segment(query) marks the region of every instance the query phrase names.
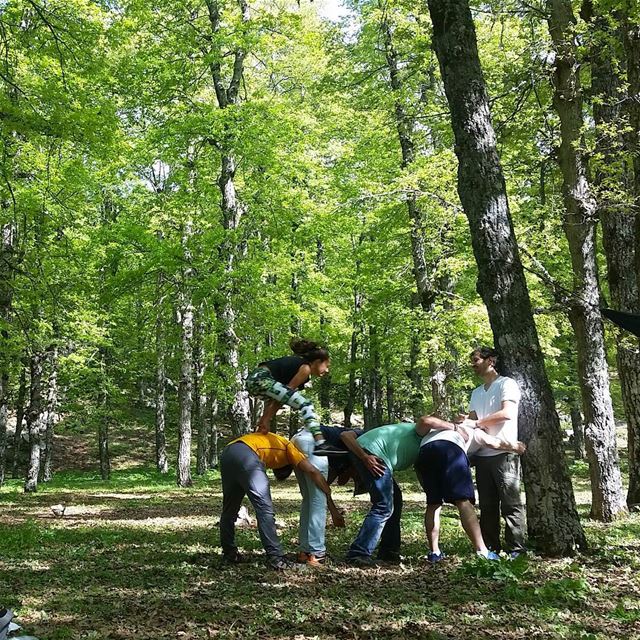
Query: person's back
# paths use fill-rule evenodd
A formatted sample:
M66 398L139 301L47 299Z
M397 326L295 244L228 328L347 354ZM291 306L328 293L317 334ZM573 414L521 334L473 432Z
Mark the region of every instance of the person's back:
M416 461L422 437L416 431L416 423L399 423L375 428L364 433L358 438L358 442L362 448L384 461L385 465L392 471L400 471L411 467Z

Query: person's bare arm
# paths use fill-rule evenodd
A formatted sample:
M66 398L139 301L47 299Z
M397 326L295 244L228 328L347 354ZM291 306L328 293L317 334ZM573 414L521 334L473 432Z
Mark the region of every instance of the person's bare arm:
M523 442L519 441L513 444L494 436L487 434L480 428L475 428L473 433L474 439L478 444L494 449L506 451L515 453L519 455L523 454L526 450L526 446Z
M459 432L465 442L467 441L469 436L465 430L459 429L459 425L453 422L449 422L432 415L430 416L422 416L418 421L416 425L416 431L420 436L424 436L431 430L451 430Z
M305 459L298 464L297 468L307 474L316 485L325 495L327 499L327 504L332 518L333 524L337 527L344 527L345 525L344 517L338 509L333 501L330 487L329 485L318 469Z
M376 477L381 477L384 473L386 468L382 462L375 456L368 453L358 444L356 434L350 430L341 434L340 437L342 441L352 453L354 453L363 463L368 470Z
M270 429L270 425L272 420L282 405L272 398L265 403L264 411L256 426L256 432L263 433L269 433Z
M292 389L296 389L309 378L310 374L310 365L306 364L302 364L292 379L285 385Z
M478 419L474 412L470 412L469 419L474 421L475 426L491 433L492 427L502 427L502 424L507 420L511 420L517 418L517 405L514 401L507 400L502 401L500 410L482 418ZM472 417L471 413L473 413L475 417Z

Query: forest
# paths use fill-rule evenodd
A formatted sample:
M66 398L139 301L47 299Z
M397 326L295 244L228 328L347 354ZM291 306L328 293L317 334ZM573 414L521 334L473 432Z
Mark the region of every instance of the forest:
M640 339L604 318L602 309L640 315L640 5L634 0L343 0L341 4L300 0L0 0L0 606L12 608L25 629L41 638L130 638L640 638L640 396ZM290 576L270 575L258 562L260 543L252 527L239 533L240 545L257 558L249 568L219 567L220 455L228 441L254 430L263 404L248 394L244 380L257 363L287 355L294 336L316 340L330 351L330 370L307 390L324 423L369 429L434 414L447 419L466 410L476 380L468 356L478 345L496 346L504 371L520 386L519 439L527 443L521 469L531 555L489 566L463 558L467 544L454 513L444 512L443 537L460 556L437 568L422 565L424 496L412 472L397 475L406 495L402 529L410 559L398 569L379 569L371 581L362 570L342 567ZM333 493L347 519L347 529L327 532L330 557L341 558L369 503L338 486ZM294 478L272 486L279 533L289 547L296 539L299 496ZM272 430L290 438L303 425L296 411L281 411Z

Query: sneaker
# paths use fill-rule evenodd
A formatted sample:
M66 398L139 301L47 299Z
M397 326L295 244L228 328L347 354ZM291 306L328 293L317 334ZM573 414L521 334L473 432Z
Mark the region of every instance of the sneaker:
M322 567L326 566L326 558L327 560L326 554L324 555L307 554L306 564L312 567Z
M516 551L511 551L508 555L509 560L514 560L522 556L526 556L526 551L524 550L514 550Z
M495 561L500 560L500 556L496 553L492 551L488 551L486 554L482 552L478 551L479 552L476 552L478 557L484 559L492 561Z
M427 561L432 564L435 564L443 560L446 556L443 552L438 553L430 552L426 557Z
M376 563L374 559L370 556L354 556L352 557L347 557L345 562L349 565L356 567L362 568L366 568L375 567Z
M295 563L283 556L273 556L268 559L268 565L271 569L279 572L288 570L293 568L296 566Z
M307 563L309 559L311 554L310 554L306 552L300 551L296 553L295 561L296 563L301 564L305 564Z
M348 455L348 450L336 447L326 442L315 445L314 449L313 454L317 456L331 456Z

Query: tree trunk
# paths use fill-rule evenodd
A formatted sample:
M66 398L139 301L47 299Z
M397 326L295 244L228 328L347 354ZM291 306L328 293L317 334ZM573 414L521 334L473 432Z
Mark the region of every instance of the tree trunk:
M53 477L53 457L54 431L57 418L58 394L58 348L54 346L48 355L49 367L48 385L46 401L45 418L44 459L41 468L42 474L41 478L43 482L49 482Z
M595 184L600 194L598 201L599 217L602 223L603 241L607 264L607 274L612 308L626 312L640 314L640 302L638 281L635 275L636 252L635 241L636 216L633 199L633 170L629 170L624 152L628 135L619 132L625 131L621 106L634 100L621 101L622 83L613 61L620 57L619 43L626 40L619 31L611 32L609 16L597 15L593 22L595 35L591 39L592 91L596 99L593 105L594 119L597 127L596 150L602 168L595 173ZM629 473L628 505L640 503L640 461L636 450L640 428L640 345L639 340L616 330L617 364L628 431ZM631 184L631 201L628 206L622 206L612 189L618 190L620 184ZM635 72L631 67L628 71L631 92ZM616 22L621 25L625 24L616 11ZM636 85L636 90L640 93L640 86Z
M200 308L196 319L195 330L194 353L195 376L194 377L194 403L193 418L197 436L196 475L202 475L207 471L209 439L208 426L206 423L206 416L207 398L203 390L203 384L205 369L205 361L203 339L204 329L202 315L202 308Z
M192 486L191 469L192 410L193 394L193 349L194 309L192 303L190 287L191 267L191 256L188 244L191 234L191 223L187 222L184 226L182 241L186 267L183 269L180 294L179 323L181 335L181 370L178 394L179 406L177 475L177 486L186 487Z
M584 426L580 409L576 401L572 401L570 409L571 422L573 433L573 438L574 458L577 460L584 460L586 456Z
M167 474L169 469L167 452L166 437L166 348L165 331L163 313L164 296L162 292L164 277L161 273L158 275L157 290L156 335L156 391L155 414L155 460L157 470L162 474Z
M386 393L387 415L387 424L394 424L396 420L395 395L395 391L394 382L392 376L387 372L386 379ZM387 371L389 371L389 367L387 364Z
M0 373L0 487L4 485L6 471L7 431L8 405L8 393L9 377L7 371Z
M36 352L30 356L30 401L27 413L27 423L29 431L30 455L25 484L24 491L28 493L37 491L40 466L42 439L46 427L43 407L42 384L44 353Z
M583 151L582 131L583 123L579 67L574 42L575 17L569 0L547 0L549 30L556 50L555 61L553 104L559 116L561 140L558 157L563 180L562 192L566 212L563 225L569 246L574 279L569 315L576 339L578 372L585 422L585 435L591 480L592 500L591 517L605 521L612 521L626 511L615 437L615 424L610 394L603 325L600 310L600 298L596 252L596 201L592 194L587 175L587 166Z
M110 419L108 407L109 405L109 396L107 372L107 362L108 354L106 349L101 349L101 387L98 398L99 412L98 437L98 448L100 471L102 480L107 480L110 478L111 466L109 446L109 427Z
M423 379L419 364L420 350L420 334L417 328L413 328L411 338L409 364L409 370L408 374L411 381L410 409L414 420L418 420L425 412L425 406L423 390Z
M358 343L357 338L357 331L355 328L352 332L350 344L349 373L348 380L347 401L344 410L344 426L348 428L352 426L351 418L353 413L357 391L357 380L356 376L357 356Z
M218 402L211 395L208 399L208 421L210 425L209 447L208 458L209 469L214 469L218 467L219 461L219 452L218 447L219 433L217 425L218 409Z
M13 447L12 478L19 478L19 462L21 451L21 446L23 423L25 411L26 383L26 368L23 366L21 370L19 382L18 394L16 402L16 424Z
M224 301L220 310L221 331L220 336L220 347L221 360L228 373L228 386L231 399L226 411L233 434L238 436L250 431L251 425L249 414L249 398L243 382L248 371L240 365L239 352L239 340L235 331L235 311L232 298L234 264L240 252L240 248L234 239L244 213L245 208L238 198L234 180L236 171L236 156L231 148L223 148L221 156L221 169L218 181L221 198L222 219L225 237L220 249L220 257L225 269L226 279L223 289ZM244 63L247 53L240 44L232 53L233 58L232 75L226 87L223 80L221 62L226 55L219 48L215 56L211 55L210 72L220 110L239 103L238 93L244 70ZM221 27L220 7L217 0L206 0L213 42L220 42L219 34ZM238 0L242 22L245 26L249 20L249 7L245 0Z
M631 159L632 167L631 183L632 203L627 216L623 221L618 214L614 220L620 224L620 232L615 236L621 239L614 244L619 248L604 249L615 259L618 250L627 258L617 273L616 288L610 285L613 304L616 309L640 314L640 216L638 212L640 208L640 24L625 17L623 21L623 39L627 70L628 94L625 104L628 123L628 131L624 138L625 151ZM628 431L629 483L627 497L627 505L640 505L640 342L627 335L617 334L617 359ZM633 270L627 270L629 247L635 248ZM618 246L628 237L634 239L622 248ZM603 226L605 243L610 232Z
M474 253L478 267L478 290L487 308L495 343L508 374L516 379L522 392L519 418L520 436L529 445L523 461L529 536L540 550L551 555L572 554L576 547L586 547L586 541L579 519L563 450L561 430L539 343L528 292L510 215L504 178L497 151L495 134L492 126L488 99L478 53L473 21L467 0L428 0L434 31L434 44L450 109L458 160L458 192L469 222Z

